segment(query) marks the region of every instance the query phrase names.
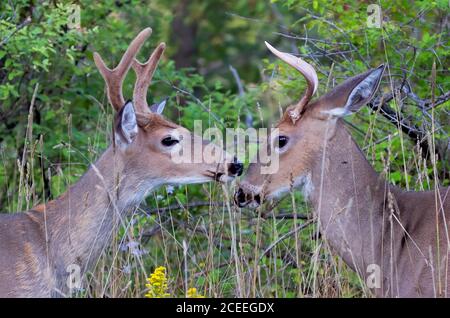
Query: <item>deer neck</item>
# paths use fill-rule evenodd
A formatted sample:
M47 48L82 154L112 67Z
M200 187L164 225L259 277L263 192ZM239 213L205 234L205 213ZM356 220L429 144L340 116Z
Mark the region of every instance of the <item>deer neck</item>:
M126 212L142 200L146 192L150 191L154 185L150 182L145 183L139 180L137 175L127 173L128 169L127 163L120 159L111 145L103 154L89 169L83 176L62 195L58 198L34 209L28 213L31 218L37 220L44 230L43 223L47 224L48 262L57 277L57 284L65 283L68 274L67 269L69 265L78 265L82 274L92 268L99 258L101 253L111 240L113 229L122 223ZM57 287L64 289L64 285Z
M359 273L365 273L369 264L379 264L380 256L378 252L382 243L383 214L380 208L383 204L383 200L387 185L385 181L377 174L344 126L342 121L338 120L330 136L324 143L321 158L317 158L311 172L311 182L314 190L310 197L316 215L318 219L320 231L332 249L340 255L347 264Z

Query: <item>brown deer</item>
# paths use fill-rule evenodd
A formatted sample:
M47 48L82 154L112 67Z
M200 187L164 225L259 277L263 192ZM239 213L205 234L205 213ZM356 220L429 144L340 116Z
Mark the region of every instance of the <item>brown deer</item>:
M114 229L122 222L126 212L140 203L147 193L164 184L177 184L200 183L212 181L225 181L242 173L242 164L231 158L220 148L192 134L186 129L162 117L161 113L165 102L149 107L146 101L148 87L165 47L164 42L159 45L145 64L139 63L135 58L141 46L151 33L151 28L146 28L132 41L117 67L113 69L108 69L99 54L94 53L94 60L106 83L109 101L116 111L113 143L78 181L57 199L39 205L24 213L0 214L0 297L54 297L69 296L69 288L67 284L71 265L79 266L81 276L92 268L109 241ZM217 163L205 159L199 163L174 163L171 158L172 153L180 151L187 139L200 142L222 155L224 159ZM137 74L132 101L125 103L122 93L122 83L131 66Z
M341 117L354 113L371 100L379 85L384 69L383 65L348 79L317 100L310 101L318 86L317 74L312 66L297 57L277 50L266 43L271 52L301 73L307 81L306 93L297 104L288 107L277 126L278 134L267 139L266 147L271 146L279 155L279 169L276 173L263 175L260 162L251 163L235 195L235 201L240 206L258 207L263 201L278 197L294 188L301 188L307 200L311 202L320 232L330 247L355 271L368 282L367 287L378 297L445 297L450 295L449 248L450 188L437 188L433 191L416 192L403 190L386 182L372 167L346 128Z

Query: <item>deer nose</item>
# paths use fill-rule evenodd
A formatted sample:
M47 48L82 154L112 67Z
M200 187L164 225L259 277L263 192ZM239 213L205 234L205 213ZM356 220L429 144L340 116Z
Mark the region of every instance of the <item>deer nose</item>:
M239 176L242 175L243 169L243 164L239 161L238 161L236 157L234 157L233 162L229 164L228 169L228 173L231 175Z
M243 207L247 205L248 201L247 202L246 196L244 192L240 187L235 193L234 198L235 202L239 207Z

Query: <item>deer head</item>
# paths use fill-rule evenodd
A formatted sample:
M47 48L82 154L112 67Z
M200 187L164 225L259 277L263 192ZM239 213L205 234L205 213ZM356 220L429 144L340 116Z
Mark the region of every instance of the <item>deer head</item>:
M310 173L312 165L320 161L322 157L324 140L328 138L333 138L334 133L343 125L338 125L340 118L354 113L371 100L379 85L384 68L383 65L359 75L350 78L314 102L309 102L318 87L318 77L313 67L304 61L290 54L279 51L266 42L268 49L282 60L299 71L307 81L307 88L305 93L298 103L288 107L276 127L279 133L271 136L267 139L265 147L270 147L279 154L279 170L272 174L261 174L261 163L255 162L249 165L248 171L235 194L235 201L240 207L248 205L257 206L265 199L270 199L278 197L295 187L302 187L306 195L311 189Z
M122 175L126 178L132 177L134 184L132 191L146 191L156 186L167 183L179 184L198 183L213 181L226 181L231 177L242 174L242 164L231 158L222 149L194 134L182 127L164 118L161 114L167 101L149 107L146 100L148 87L165 48L165 43L159 44L146 63L141 63L136 60L136 55L144 42L151 35L151 28L146 28L132 41L118 65L113 70L107 67L98 53L94 53L94 61L106 83L108 99L110 103L116 111L114 130L114 160L122 163L123 169ZM222 161L215 162L209 158L204 158L196 162L176 162L172 159L172 155L184 147L187 141L193 141L212 148ZM130 68L136 72L136 78L132 101L125 102L122 92L122 84Z

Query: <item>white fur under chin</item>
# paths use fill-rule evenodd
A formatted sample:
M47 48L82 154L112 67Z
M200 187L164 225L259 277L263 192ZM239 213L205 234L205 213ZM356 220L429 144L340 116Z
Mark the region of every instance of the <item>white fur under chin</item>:
M303 175L296 178L293 185L294 189L300 189L305 199L305 200L309 200L309 198L314 188L312 184L311 175L310 173ZM290 191L290 187L286 186L279 189L267 196L267 199L274 199L279 198L286 193Z
M251 201L247 206L247 208L254 209L258 208L260 205L261 204L259 204L255 201Z
M236 177L230 176L229 176L224 174L220 176L219 181L225 183L231 182L236 179L234 178Z
M172 178L169 180L168 181L169 184L182 185L189 184L193 184L204 183L213 181L213 179L209 177L203 176L194 176L190 177L186 177Z
M165 184L181 185L188 184L194 184L205 183L215 181L211 178L206 176L196 176L192 177L184 177L174 178L168 179L163 182L149 182L145 184L141 184L137 189L130 189L129 192L123 194L123 198L129 198L121 204L121 209L126 209L126 208L139 205L150 193ZM232 176L222 175L219 180L221 182L228 182L234 179Z
M149 182L144 185L142 185L136 189L131 190L130 188L131 193L124 193L124 197L129 199L124 202L124 206L127 207L137 206L153 191L162 185L161 183Z
M182 185L187 184L192 184L205 183L214 181L215 180L210 177L204 176L198 176L194 177L183 177L172 179L171 179L169 183ZM222 174L218 180L220 182L225 183L233 181L235 179L233 176L225 175L227 174Z

